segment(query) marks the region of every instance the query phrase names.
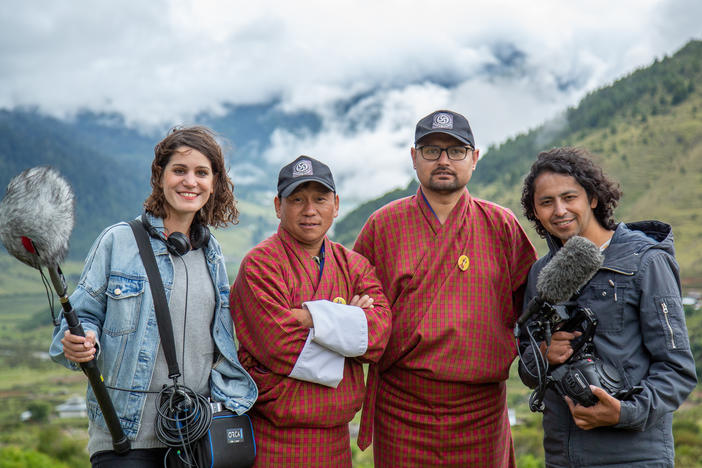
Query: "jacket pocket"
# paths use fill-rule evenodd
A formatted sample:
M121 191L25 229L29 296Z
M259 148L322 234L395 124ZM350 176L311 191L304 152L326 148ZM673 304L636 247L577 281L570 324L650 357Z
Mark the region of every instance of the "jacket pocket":
M104 325L103 332L113 336L125 335L136 331L141 307L144 294L145 280L112 274L109 279L106 291L107 299L107 306Z
M588 286L590 296L587 302L589 303L590 309L596 313L598 322L597 331L601 333L617 334L622 332L624 317L624 304L625 286L611 279L605 281L591 282Z

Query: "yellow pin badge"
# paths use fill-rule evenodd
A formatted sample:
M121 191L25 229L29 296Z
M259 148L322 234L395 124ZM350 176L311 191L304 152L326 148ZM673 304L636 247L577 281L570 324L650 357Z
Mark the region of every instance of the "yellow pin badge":
M332 301L335 303L345 305L346 303L345 299L341 297L337 297Z
M458 266L462 271L466 271L469 267L470 266L470 262L469 258L465 255L461 255L458 260Z

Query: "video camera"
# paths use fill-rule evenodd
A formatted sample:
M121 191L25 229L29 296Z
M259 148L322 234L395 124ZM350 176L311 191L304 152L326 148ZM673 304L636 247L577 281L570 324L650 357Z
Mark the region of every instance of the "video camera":
M633 395L642 391L642 387L628 387L620 372L613 366L605 362L597 355L593 340L598 320L590 309L571 303L556 306L544 301L539 309L525 327L529 342L534 352L533 366L527 366L520 352L520 358L523 364L522 369L532 379L536 379L538 383L530 398L529 404L531 411L544 411L543 399L546 389L553 388L560 396L568 396L576 403L587 407L592 406L599 401L590 388L590 384L602 388L609 394L620 400L626 399ZM558 331L574 332L579 331L582 335L570 341L574 353L564 363L550 368L547 360L539 351L539 342L545 342L549 347L552 334Z

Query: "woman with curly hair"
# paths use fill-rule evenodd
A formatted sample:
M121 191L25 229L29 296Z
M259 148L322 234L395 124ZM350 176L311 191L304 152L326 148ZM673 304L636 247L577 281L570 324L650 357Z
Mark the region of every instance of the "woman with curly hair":
M178 384L198 395L222 402L225 407L241 415L252 406L258 395L255 383L238 362L235 345L233 326L229 311L229 282L219 244L209 231L208 226L222 227L238 221L232 182L227 174L221 149L210 130L203 127L174 128L156 147L151 169L152 192L145 202L141 220L148 233L168 302L178 364L181 374ZM70 300L86 332L86 337L71 334L64 319L56 330L50 352L52 359L72 369L79 369L78 364L97 358L124 432L130 440L132 449L124 456L112 451L112 441L92 390L88 387L89 437L88 449L93 467L163 467L168 448L159 438L158 409L159 392L172 383L160 338L149 284L133 232L127 223L122 222L109 227L102 232L91 249L78 285Z

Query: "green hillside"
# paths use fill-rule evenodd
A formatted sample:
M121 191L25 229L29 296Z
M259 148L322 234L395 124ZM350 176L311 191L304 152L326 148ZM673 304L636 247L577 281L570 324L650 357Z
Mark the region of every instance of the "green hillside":
M622 202L616 213L617 219L623 221L659 219L670 223L674 229L678 259L685 285L702 288L702 87L694 85L702 82L702 41L692 41L674 55L656 62L588 95L575 107L564 111L563 115L537 128L508 140L498 146L490 147L480 161L468 187L474 196L491 200L510 208L524 221L520 201L522 180L539 151L558 146L570 145L588 148L610 175L621 182L624 193ZM350 246L370 213L390 200L412 194L416 191L416 184L406 189L398 189L376 200L370 201L350 213L336 224L336 238ZM543 252L546 244L525 224L534 243Z
M380 207L392 201L410 194L414 194L417 190L418 184L416 180L412 180L405 188L399 188L387 193L379 198L367 202L359 206L341 219L334 223L334 237L335 241L352 246L359 231L369 216Z
M11 178L26 169L40 165L52 166L59 171L72 187L76 198L75 227L71 237L69 257L78 261L84 257L94 239L104 227L133 214L135 207L139 207L148 192L148 168L152 156L145 152L145 138L132 131L125 135L115 130L110 138L97 131L94 125L85 131L80 122L65 122L28 110L2 111L0 116L0 197ZM101 134L101 142L95 140Z

